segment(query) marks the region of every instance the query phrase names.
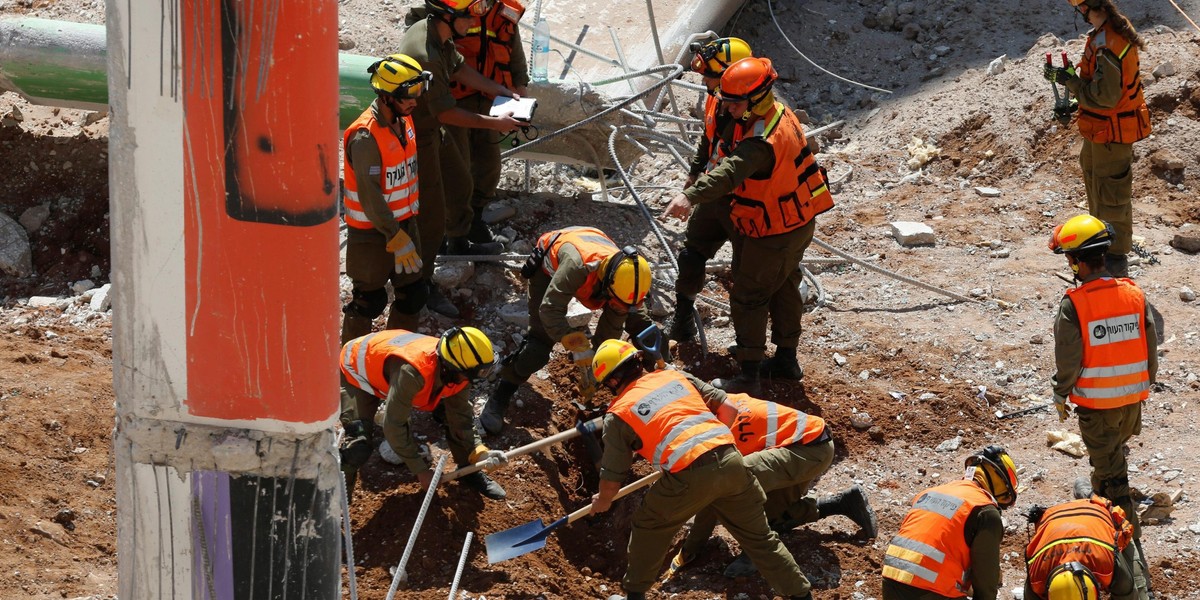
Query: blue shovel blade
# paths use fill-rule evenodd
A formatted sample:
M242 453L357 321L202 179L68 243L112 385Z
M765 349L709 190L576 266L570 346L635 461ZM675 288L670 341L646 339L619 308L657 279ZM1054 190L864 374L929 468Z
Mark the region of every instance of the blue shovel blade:
M509 529L488 535L485 539L489 565L500 562L535 551L544 547L548 536L554 529L566 523L567 518L563 517L546 526L540 519Z

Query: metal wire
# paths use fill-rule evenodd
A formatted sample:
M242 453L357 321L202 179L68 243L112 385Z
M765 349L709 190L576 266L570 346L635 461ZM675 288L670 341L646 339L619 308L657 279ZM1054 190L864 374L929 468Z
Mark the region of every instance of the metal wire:
M977 303L975 299L958 294L882 268L848 254L838 249L818 238L814 238L813 242L824 249L855 264L886 276L924 289L962 302Z
M335 451L334 455L339 459L339 491L341 506L343 513L343 534L345 545L345 555L349 584L349 592L351 600L357 600L356 574L353 548L352 523L349 508L349 500L344 473L340 472L340 456Z
M469 531L466 536L460 556L456 572L449 591L448 600L454 600L455 596L457 592L467 559L469 548L473 538L474 533Z
M411 554L428 509L436 492L437 488L448 454L442 454L433 473L432 479L415 521L402 557L397 567L385 600L393 600L400 581L407 581L406 566Z

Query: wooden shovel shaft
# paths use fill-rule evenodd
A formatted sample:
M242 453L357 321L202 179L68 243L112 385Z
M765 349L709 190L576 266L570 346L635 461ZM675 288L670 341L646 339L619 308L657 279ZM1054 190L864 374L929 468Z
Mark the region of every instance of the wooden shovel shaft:
M662 475L662 471L656 471L620 489L612 500L617 500L641 488L648 486L658 480ZM589 505L569 514L567 518L567 523L571 523L586 515L590 512L592 504Z
M505 456L509 459L536 451L549 446L571 439L580 435L580 426L578 426L506 452ZM444 476L442 481L451 481L476 472L482 470L486 461L481 461L472 465L460 468ZM602 427L603 417L597 417L581 425L590 431Z

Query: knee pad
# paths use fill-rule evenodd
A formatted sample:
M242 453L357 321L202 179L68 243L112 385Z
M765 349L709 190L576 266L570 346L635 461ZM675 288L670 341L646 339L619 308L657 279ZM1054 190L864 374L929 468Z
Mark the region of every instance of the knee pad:
M426 304L428 292L428 283L422 279L395 290L396 299L392 304L392 310L405 314L417 314Z
M356 289L350 302L343 307L343 312L347 314L352 314L370 319L374 319L382 314L387 305L387 293L385 289L364 292Z

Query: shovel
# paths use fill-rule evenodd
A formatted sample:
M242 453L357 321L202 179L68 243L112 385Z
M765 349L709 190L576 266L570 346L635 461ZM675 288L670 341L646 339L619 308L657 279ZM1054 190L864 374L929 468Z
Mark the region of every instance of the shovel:
M651 324L634 337L635 345L646 353L655 360L655 368L659 370L665 368L666 364L664 360L662 351L664 342L661 330L657 325Z
M523 446L505 452L505 457L509 459L536 451L541 449L570 439L585 433L590 434L602 427L602 417L598 417L586 422L578 423L574 429L566 430ZM479 471L483 469L488 461L481 461L474 464L460 468L442 477L442 481L451 481Z
M485 540L489 564L494 564L532 552L544 547L549 534L562 525L571 523L588 514L591 508L589 505L556 520L549 525L538 519L522 525L488 535ZM615 501L637 490L652 484L663 474L659 470L620 489L614 497Z

